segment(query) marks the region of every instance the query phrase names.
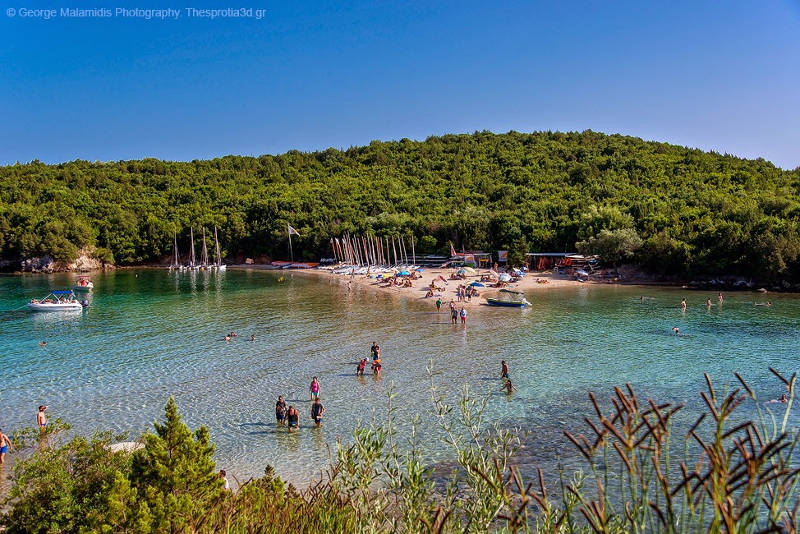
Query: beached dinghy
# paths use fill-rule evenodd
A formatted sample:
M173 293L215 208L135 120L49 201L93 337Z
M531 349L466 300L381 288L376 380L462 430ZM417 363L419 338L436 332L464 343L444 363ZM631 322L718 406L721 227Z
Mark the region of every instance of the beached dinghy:
M523 292L509 289L501 289L500 292L512 296L508 299L491 298L489 297L486 298L488 304L492 306L525 308L524 307L532 305L526 299Z
M74 292L70 290L54 290L41 300L33 299L28 304L28 308L32 311L79 311L88 304L85 300L79 303L75 298Z

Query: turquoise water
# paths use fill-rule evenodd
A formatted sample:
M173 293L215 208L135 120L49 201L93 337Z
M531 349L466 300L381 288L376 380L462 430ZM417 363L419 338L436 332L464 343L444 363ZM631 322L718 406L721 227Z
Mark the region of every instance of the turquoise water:
M798 370L800 338L800 298L796 295L730 293L720 307L711 293L672 289L602 286L539 289L527 296L535 305L529 310L483 308L472 311L466 330L431 311L434 306L344 285L335 280L288 275L282 284L275 273L259 271L171 274L161 270L126 270L95 275L90 309L74 314L36 314L14 309L52 289L70 287L73 277L66 275L0 276L0 385L0 425L6 432L34 424L37 405L48 404L50 417L60 416L81 433L103 428L138 434L163 415L164 402L173 394L188 425L207 425L216 444L216 462L242 481L262 473L268 463L282 476L299 484L325 466L339 436L346 442L357 420L385 416L388 390L393 387L400 430L406 431L415 415L420 415L427 457L431 463L450 460L452 454L442 445L432 413L426 365L433 359L435 383L455 402L459 388L466 383L489 396L488 419L532 431L522 455L523 468L549 463L569 449L560 433L581 428L573 416L590 412L586 394L591 388L607 399L613 386L630 382L641 394L698 408L698 392L705 387L704 370L719 384L736 382L732 372L739 371L765 400L784 392L767 368L771 365L788 375ZM291 436L274 425L274 402L279 393L300 410L302 431ZM356 360L367 355L373 339L383 347L384 378L355 378ZM319 377L327 411L322 429L311 428L307 390L313 375ZM517 392L510 397L500 391L500 359L508 360ZM228 344L222 338L231 329L240 335ZM684 296L690 304L684 315L677 305ZM689 336L676 338L670 331L676 325ZM752 305L768 298L774 303L770 308ZM710 295L716 304L709 310L704 303ZM640 303L642 293L653 298Z

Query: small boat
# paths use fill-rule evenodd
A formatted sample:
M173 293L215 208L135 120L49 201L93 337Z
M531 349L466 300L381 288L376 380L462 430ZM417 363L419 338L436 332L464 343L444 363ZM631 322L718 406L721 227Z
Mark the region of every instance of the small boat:
M521 301L509 300L505 300L494 298L487 297L486 299L488 304L492 306L507 307L512 307L523 308L530 305L530 302L523 298Z
M84 299L81 303L75 299L75 293L71 290L54 290L41 300L33 299L28 303L28 308L32 311L79 311L84 307L88 306L88 302Z
M79 276L74 283L72 291L77 293L78 292L88 292L92 290L94 286L89 277L90 276Z

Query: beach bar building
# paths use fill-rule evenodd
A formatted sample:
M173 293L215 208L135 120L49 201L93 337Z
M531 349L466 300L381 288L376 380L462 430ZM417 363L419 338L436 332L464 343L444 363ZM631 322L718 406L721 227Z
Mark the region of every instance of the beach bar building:
M462 252L451 255L450 261L455 262L474 263L477 267L486 268L491 267L492 261L492 254L479 251L464 251Z

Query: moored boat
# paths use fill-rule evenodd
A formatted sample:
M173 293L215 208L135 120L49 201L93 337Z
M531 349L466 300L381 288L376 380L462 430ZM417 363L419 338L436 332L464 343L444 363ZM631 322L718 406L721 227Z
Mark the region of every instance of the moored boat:
M88 292L92 290L94 286L92 282L88 276L79 276L74 283L72 291L77 293L78 292Z
M41 300L33 299L28 303L28 308L32 311L78 311L89 304L87 301L78 302L75 298L74 292L70 290L54 290Z

